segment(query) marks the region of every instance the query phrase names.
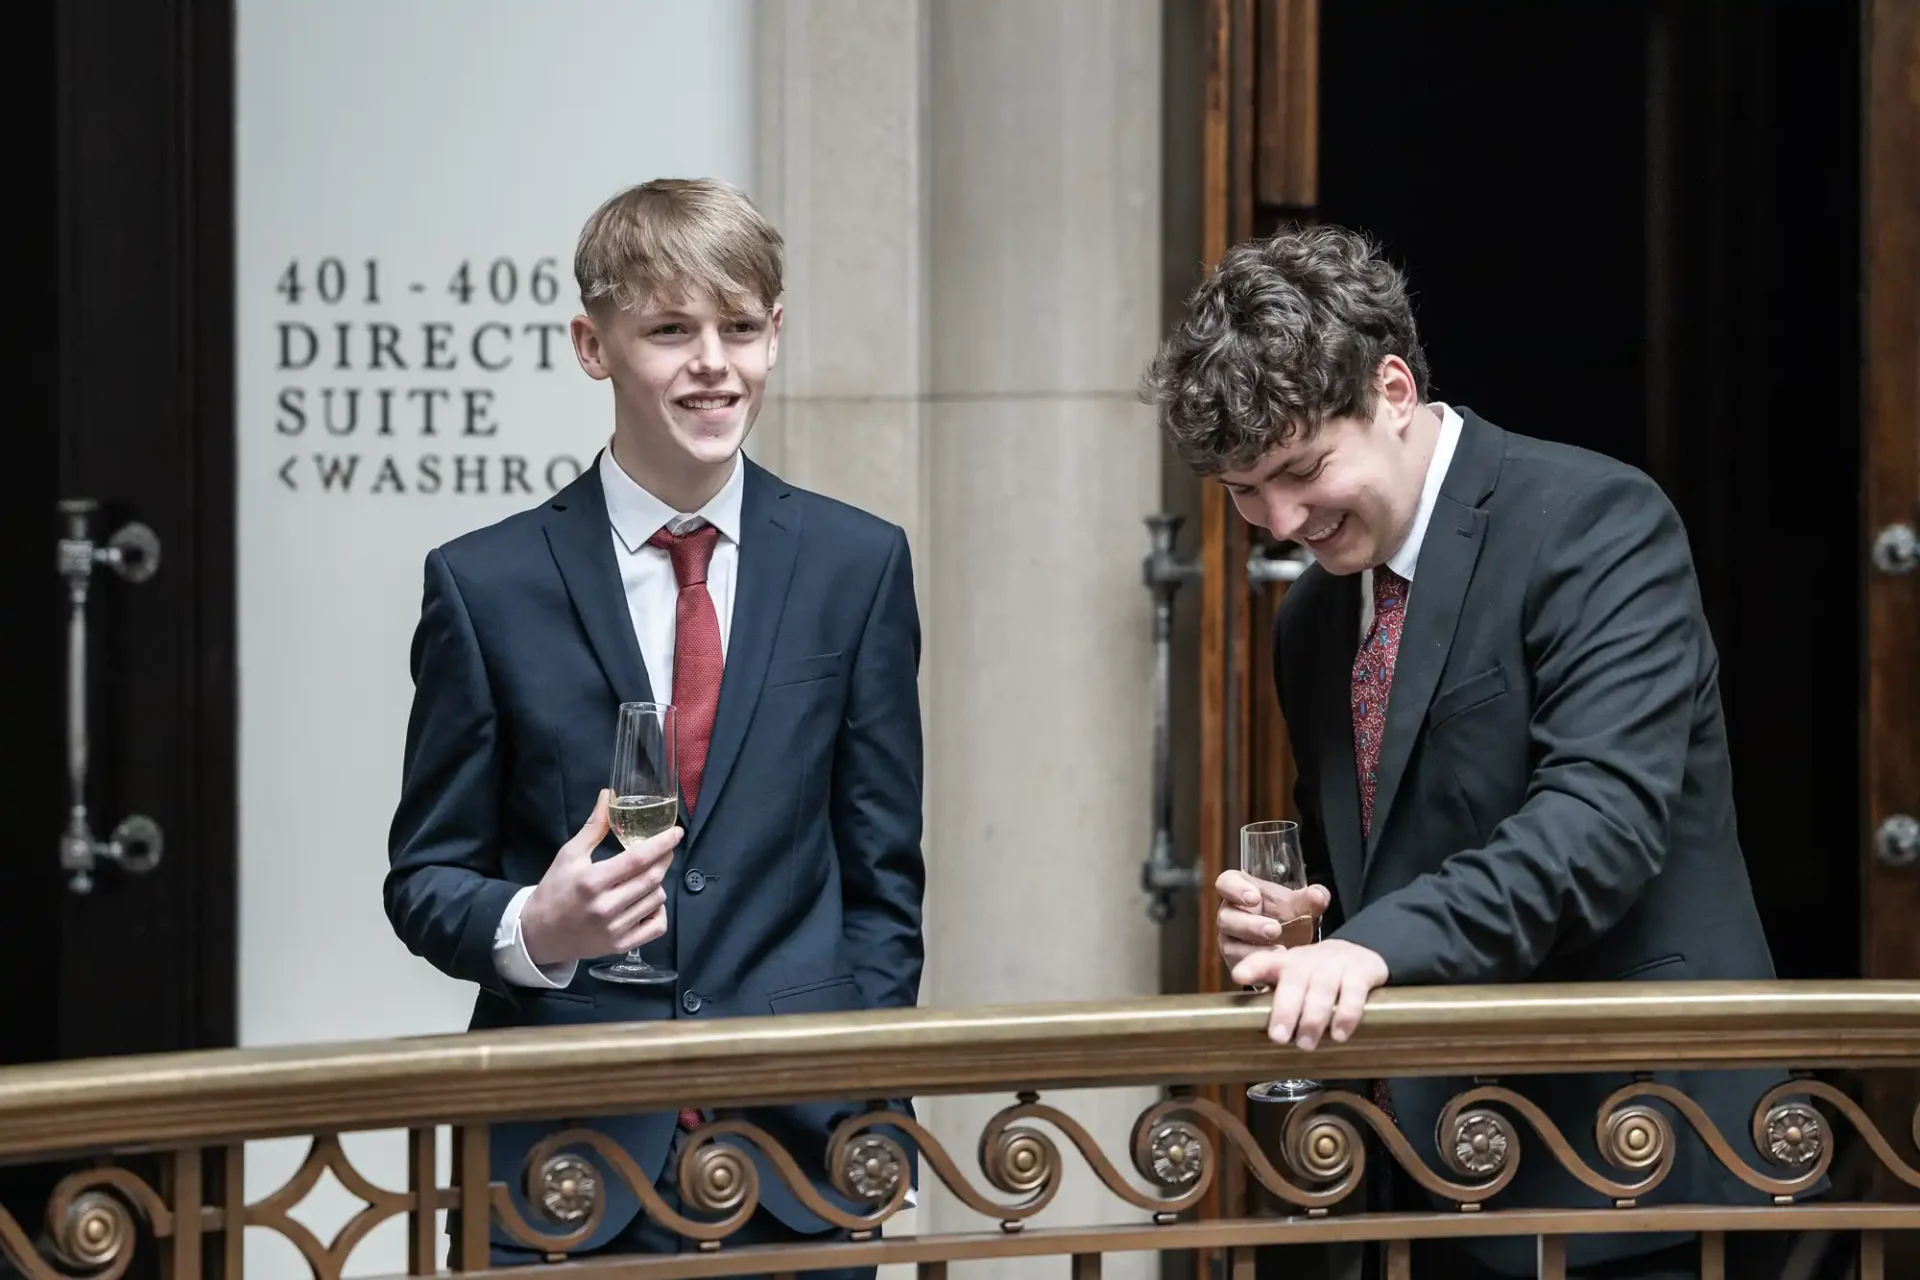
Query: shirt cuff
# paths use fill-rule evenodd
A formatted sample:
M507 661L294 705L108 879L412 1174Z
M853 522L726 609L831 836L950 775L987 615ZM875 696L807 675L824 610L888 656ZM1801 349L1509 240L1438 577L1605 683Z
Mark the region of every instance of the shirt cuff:
M510 901L496 929L492 955L496 970L505 981L517 986L541 989L561 989L571 985L577 970L577 960L543 966L534 964L526 949L521 928L521 915L525 903L533 891L533 885L520 888Z

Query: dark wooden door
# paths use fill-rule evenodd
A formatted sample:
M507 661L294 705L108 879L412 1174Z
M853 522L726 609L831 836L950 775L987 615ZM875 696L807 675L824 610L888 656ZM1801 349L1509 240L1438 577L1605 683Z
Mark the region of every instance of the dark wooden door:
M235 1037L235 797L231 150L232 8L215 0L34 0L9 19L20 65L44 70L8 84L23 139L11 191L29 226L17 241L14 342L7 347L12 483L0 553L14 666L0 726L18 815L0 861L0 1064L231 1045ZM97 503L87 527L96 542L137 521L159 540L157 571L138 584L101 565L87 579L83 796L94 835L105 840L129 814L148 815L164 835L159 862L141 875L100 864L83 894L60 861L71 818L69 703L71 596L56 562L60 539L74 531L56 506L77 498ZM34 1230L59 1167L0 1167L0 1203Z
M1866 0L1863 267L1865 369L1861 492L1864 497L1862 569L1866 576L1866 671L1862 753L1865 846L1862 852L1863 969L1869 978L1920 978L1920 830L1920 596L1920 569L1912 543L1920 526L1920 87L1920 0ZM1892 1135L1909 1129L1920 1091L1911 1072L1873 1080L1874 1111ZM1920 1250L1903 1240L1904 1266L1920 1265ZM1891 1195L1905 1190L1887 1177L1879 1191Z
M22 8L17 34L35 47L24 61L54 69L52 78L13 89L41 144L15 197L31 203L36 231L22 246L16 328L33 336L11 354L18 489L6 512L5 573L21 660L5 716L6 753L22 789L12 836L0 849L6 905L0 919L0 1063L226 1045L234 1042L235 818L232 336L231 5L196 0L44 0ZM55 559L60 538L74 532L55 506L79 498L97 503L86 529L98 544L131 522L150 528L160 544L156 572L138 583L98 564L86 580L84 800L93 834L104 841L132 813L150 816L164 836L159 862L140 875L103 861L82 893L60 855L70 819L69 702L71 595Z

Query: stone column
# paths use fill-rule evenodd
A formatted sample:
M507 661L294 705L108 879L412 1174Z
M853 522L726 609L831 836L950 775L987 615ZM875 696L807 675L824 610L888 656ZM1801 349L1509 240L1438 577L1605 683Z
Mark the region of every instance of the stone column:
M1144 517L1158 504L1159 450L1151 415L1134 392L1160 331L1160 0L935 0L930 13L931 436L932 568L940 587L929 616L941 659L929 672L929 815L940 853L930 869L929 947L939 961L928 1003L948 1005L1131 997L1157 990L1157 939L1137 883L1150 824L1150 600L1139 579ZM1116 1156L1152 1091L1125 1090L1057 1096ZM1111 1198L1064 1141L1069 1180L1040 1223L1140 1218ZM937 1132L969 1147L1002 1098L937 1098L926 1107ZM925 1198L933 1230L979 1229L985 1222L937 1191ZM1155 1274L1153 1254L1109 1257L1108 1276ZM995 1275L1058 1274L1058 1259L997 1266Z
M1145 515L1158 507L1159 449L1151 418L1133 391L1160 331L1160 0L763 0L758 13L761 171L755 195L789 241L788 330L779 379L754 449L788 478L900 521L913 543L925 644L921 676L928 737L928 962L921 1003L942 1006L1139 996L1157 990L1157 941L1137 879L1150 834L1151 602L1139 579ZM1050 1097L1084 1122L1123 1166L1129 1125L1153 1092L1127 1089ZM923 1099L920 1114L971 1176L980 1125L1011 1097ZM1103 1191L1063 1138L1068 1182L1040 1223L1140 1219ZM989 1227L924 1176L920 1227L941 1232ZM1056 1274L1058 1259L981 1267L975 1275ZM1109 1275L1152 1275L1152 1254L1109 1258Z
M748 445L750 454L790 482L850 503L902 525L910 539L922 625L922 715L928 702L926 674L938 648L926 631L933 594L929 557L925 127L925 0L758 0L754 8L758 172L751 197L782 232L786 245L785 330L768 401ZM915 1233L919 1211L910 1208L892 1220L895 1233ZM913 1280L912 1266L889 1266L879 1280ZM930 861L938 844L930 830L923 846Z
M755 13L759 173L753 196L787 241L786 326L770 399L750 443L751 453L796 485L824 492L901 524L914 550L921 604L929 597L924 554L927 523L925 401L927 358L924 7L923 0L760 0Z

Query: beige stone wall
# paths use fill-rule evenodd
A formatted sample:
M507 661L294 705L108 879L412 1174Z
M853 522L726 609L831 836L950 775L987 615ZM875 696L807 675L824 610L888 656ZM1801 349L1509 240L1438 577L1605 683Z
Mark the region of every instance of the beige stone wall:
M921 679L928 741L928 964L922 1004L945 1006L1131 996L1155 991L1158 942L1137 883L1149 836L1150 603L1139 577L1146 514L1158 507L1159 453L1151 418L1133 389L1158 336L1160 295L1160 0L761 0L758 15L760 201L789 242L787 334L774 391L752 451L792 482L843 498L903 524L913 547L925 643ZM979 1124L1008 1099L925 1099L921 1114L971 1174ZM1149 1093L1113 1091L1057 1097L1116 1153ZM1070 1183L1040 1221L1132 1220L1069 1154ZM942 1192L927 1175L919 1226L940 1231L990 1226ZM1052 1274L1060 1262L963 1265L974 1275ZM1151 1254L1110 1258L1109 1275L1151 1275Z

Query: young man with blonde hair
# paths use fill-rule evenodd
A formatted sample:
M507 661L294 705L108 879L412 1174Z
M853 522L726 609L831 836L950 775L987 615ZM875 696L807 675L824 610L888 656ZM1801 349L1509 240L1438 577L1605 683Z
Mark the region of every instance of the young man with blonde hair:
M570 328L581 369L612 387L613 434L596 464L548 502L430 552L412 665L416 687L384 899L399 938L445 973L479 985L473 1029L820 1012L914 1005L922 969L922 748L917 689L919 630L908 549L902 530L861 511L785 484L742 454L779 349L783 242L743 194L719 181L659 179L614 195L585 224L575 262L583 309ZM617 706L639 700L675 704L682 825L622 852L608 836L606 793ZM585 1121L622 1145L669 1206L684 1213L675 1183L679 1155L706 1115L684 1110ZM740 1113L784 1144L830 1200L855 1210L826 1183L824 1153L832 1126L861 1108L849 1103L756 1109ZM675 1252L692 1245L645 1214L611 1169L602 1168L603 1221L576 1253ZM829 1231L761 1159L761 1208L730 1243L791 1241ZM558 1122L494 1125L491 1177L506 1184L527 1217L525 1156ZM633 949L678 976L668 984L628 985L595 979L580 962ZM495 1227L495 1264L538 1260ZM553 1080L553 1112L566 1112L567 1080Z

